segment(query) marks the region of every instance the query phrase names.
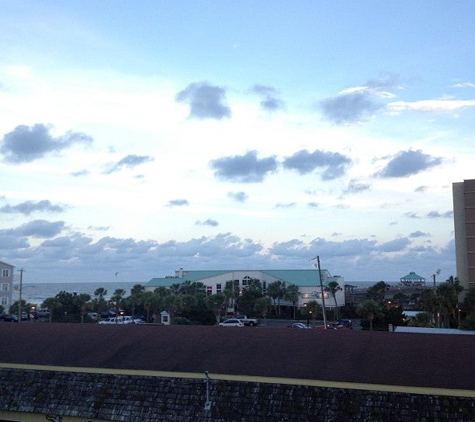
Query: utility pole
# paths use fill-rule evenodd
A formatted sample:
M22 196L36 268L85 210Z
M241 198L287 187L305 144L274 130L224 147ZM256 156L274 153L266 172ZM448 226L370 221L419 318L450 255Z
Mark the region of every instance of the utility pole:
M438 269L437 270L435 274L433 274L432 278L433 276L433 282L434 292L436 289L436 275L439 275L441 271L442 270Z
M322 275L319 256L316 257L317 261L317 266L319 274L320 290L321 290L322 304L323 315L324 329L327 329L327 323L326 314L325 301L323 283Z
M19 295L18 314L18 322L21 322L22 318L22 284L23 272L25 271L22 267L20 270L20 276L19 291Z

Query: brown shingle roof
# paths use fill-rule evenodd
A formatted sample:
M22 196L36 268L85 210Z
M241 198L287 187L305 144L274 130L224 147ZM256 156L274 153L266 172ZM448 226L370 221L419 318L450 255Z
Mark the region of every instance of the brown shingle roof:
M0 327L0 362L19 364L182 372L254 376L422 387L475 390L475 336L443 335L431 335L404 333L347 331L292 330L281 328L224 328L213 326L97 325L93 324L3 323Z

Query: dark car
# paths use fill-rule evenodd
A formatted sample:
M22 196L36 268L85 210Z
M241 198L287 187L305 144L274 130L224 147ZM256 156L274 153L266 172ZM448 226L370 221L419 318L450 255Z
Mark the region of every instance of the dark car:
M288 326L288 328L306 329L309 329L310 327L304 323L296 322Z
M338 319L336 322L338 323L338 327L342 327L346 328L351 329L353 328L352 321L348 319Z
M10 314L3 314L1 315L0 316L0 322L18 322L18 318L16 315Z

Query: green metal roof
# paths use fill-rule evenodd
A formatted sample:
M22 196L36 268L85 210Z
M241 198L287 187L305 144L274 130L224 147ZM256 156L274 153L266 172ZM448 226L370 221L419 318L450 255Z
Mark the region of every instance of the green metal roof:
M410 272L409 274L405 276L400 278L401 282L402 280L409 281L425 281L425 278L418 275L414 272Z
M320 282L318 272L315 268L310 270L251 270L254 271L258 271L290 284L294 284L298 286L318 286ZM185 281L189 281L193 282L202 281L212 277L224 274L232 273L233 270L205 270L203 271L184 271L183 277L176 277L152 278L150 281L146 283L146 287L169 287L174 284L180 284ZM325 285L332 280L337 280L339 277L332 277L327 270L322 269L322 274L325 274L327 278L324 282ZM246 270L238 270L242 272Z
M206 270L204 271L184 271L184 277L175 277L153 278L148 282L146 283L146 287L169 287L174 284L180 284L185 281L197 282L198 281L219 275L228 273L232 271Z
M270 275L280 280L284 281L288 284L294 284L300 287L313 285L318 286L320 285L319 275L318 270L314 269L310 270L266 270L262 272ZM330 275L328 271L321 269L322 274ZM327 279L323 284L327 284L329 280Z

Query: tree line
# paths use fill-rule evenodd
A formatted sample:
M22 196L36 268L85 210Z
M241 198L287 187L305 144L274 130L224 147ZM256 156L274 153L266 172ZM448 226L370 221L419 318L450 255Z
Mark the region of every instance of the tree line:
M469 330L475 330L475 288L468 289L462 302L459 295L464 291L457 277L450 276L445 282L440 284L435 288L423 288L408 297L404 292L399 292L393 295L390 300L386 297L391 286L383 281L378 282L367 290L366 297L356 308L356 314L364 318L361 324L364 329L387 330L389 325L397 326L406 325L423 327L452 328L457 328ZM411 300L419 312L413 319L405 318L402 302Z
M95 322L90 313L117 315L121 312L133 316L141 316L148 322L158 322L161 311L167 311L173 324L190 324L213 325L224 317L236 313L251 315L266 319L270 315L274 318L305 319L309 322L323 319L323 311L320 304L315 300L308 301L302 308L298 308L300 294L297 284L288 284L279 280L269 283L265 292L259 279L250 279L244 289L232 281L226 282L224 290L220 293L208 294L206 286L200 282L185 281L166 287L158 287L152 291L145 291L145 287L140 284L134 285L129 293L122 289L116 289L108 300L106 289L101 287L94 290L94 296L87 294L78 294L61 291L55 296L46 299L40 307L49 311L49 322ZM413 325L427 327L438 327L470 329L475 330L475 287L466 292L464 300L460 303L459 298L463 289L458 279L451 276L447 281L434 288L424 288L408 297L405 293L399 292L389 297L390 285L381 280L366 290L366 298L359 304L337 304L336 293L342 289L336 281L329 282L325 289L332 304L332 310L326 310L329 319L362 317L361 325L364 330L388 330L389 326ZM416 309L423 311L410 320L404 316L403 304L409 300L416 303ZM33 305L22 300L21 309L30 312ZM10 313L18 314L18 300L10 308Z
M145 286L137 284L132 287L129 293L122 289L116 289L108 300L106 299L108 292L102 287L95 290L94 295L70 293L62 290L56 296L45 299L39 308L49 310L49 322L95 322L90 316L92 312L98 315L125 313L132 316L141 315L148 322L158 322L160 313L164 310L168 312L173 323L178 324L187 323L213 325L227 315L238 313L257 316L265 319L269 313L276 317L303 318L311 314L313 320L322 314L321 308L316 301L309 302L307 308L301 311L298 309L299 295L299 287L294 284L288 284L280 280L268 284L265 291L259 279L250 279L245 287L240 288L238 284L231 281L226 282L222 293L208 294L206 286L200 282L185 281L181 283L175 283L168 287L158 287L152 291L145 291ZM327 287L336 304L336 292L341 289L337 282L331 281ZM22 300L21 309L30 313L35 305ZM18 314L18 300L10 308L10 313ZM293 304L290 306L283 306L282 301Z

